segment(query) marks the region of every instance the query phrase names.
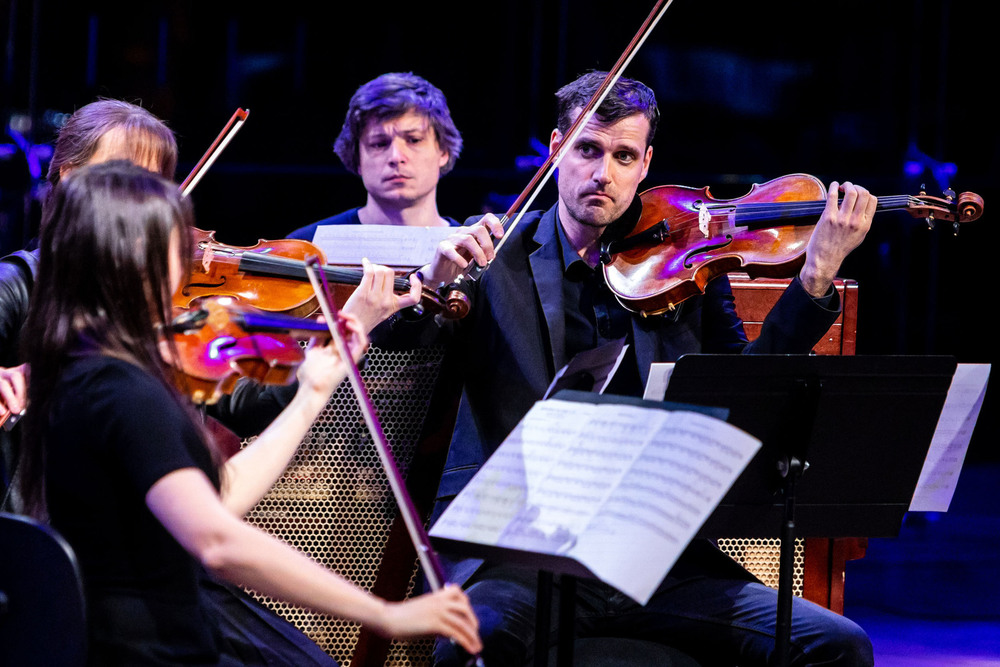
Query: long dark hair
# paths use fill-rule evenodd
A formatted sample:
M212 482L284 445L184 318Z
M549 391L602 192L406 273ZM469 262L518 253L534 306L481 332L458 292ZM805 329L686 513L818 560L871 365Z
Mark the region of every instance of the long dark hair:
M172 390L169 374L159 351L156 327L171 319L171 288L169 276L169 253L172 234L180 243L181 257L190 257L193 216L189 202L180 195L176 185L127 161L113 161L76 170L56 186L43 220L40 241L40 264L23 342L31 373L28 396L30 407L25 416L25 441L22 450L22 492L29 513L44 516L44 434L51 395L60 375L75 355L103 354L122 358L140 367Z

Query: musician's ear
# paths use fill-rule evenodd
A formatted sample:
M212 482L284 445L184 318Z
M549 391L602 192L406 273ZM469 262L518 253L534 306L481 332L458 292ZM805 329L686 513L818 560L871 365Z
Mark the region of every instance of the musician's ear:
M550 137L549 150L550 154L552 153L562 140L563 136L561 132L557 129L553 129Z
M653 151L653 147L651 145L647 147L643 160L642 175L640 181L645 179L648 173Z

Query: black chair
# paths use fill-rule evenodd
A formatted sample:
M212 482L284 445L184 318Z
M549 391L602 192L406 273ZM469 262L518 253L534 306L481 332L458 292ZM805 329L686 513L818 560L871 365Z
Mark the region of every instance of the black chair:
M83 588L77 560L69 544L55 531L29 517L0 513L0 665L57 665L71 667L85 664L87 634Z

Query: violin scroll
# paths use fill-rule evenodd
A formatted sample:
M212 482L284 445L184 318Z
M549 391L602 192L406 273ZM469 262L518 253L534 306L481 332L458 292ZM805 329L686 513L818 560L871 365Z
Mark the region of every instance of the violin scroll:
M929 226L933 226L933 221L940 220L951 222L955 225L956 231L959 224L974 221L981 217L984 207L984 201L982 197L972 192L964 192L956 196L955 192L951 190L946 190L941 197L930 197L923 190L910 201L906 207L907 211L915 217L926 219Z

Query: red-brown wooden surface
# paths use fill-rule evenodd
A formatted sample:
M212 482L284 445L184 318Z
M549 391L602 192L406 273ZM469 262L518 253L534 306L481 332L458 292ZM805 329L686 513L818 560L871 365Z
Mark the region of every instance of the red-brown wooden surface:
M805 539L803 597L842 615L846 561L863 557L867 543L867 538ZM743 320L746 333L750 341L758 336L764 318L788 285L788 280L763 278L751 280L744 275L736 274L730 276L738 313ZM852 280L837 280L835 286L840 294L843 305L843 312L814 350L818 355L854 355L856 350L857 316L858 299L856 282Z

